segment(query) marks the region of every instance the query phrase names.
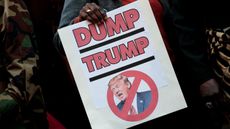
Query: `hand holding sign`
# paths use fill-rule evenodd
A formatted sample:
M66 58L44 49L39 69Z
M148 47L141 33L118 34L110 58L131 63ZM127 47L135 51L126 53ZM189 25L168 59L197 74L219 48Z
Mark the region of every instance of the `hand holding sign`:
M88 3L80 10L80 13L79 17L83 20L87 20L93 23L102 23L106 18L106 13L104 9L100 8L97 4L93 3Z

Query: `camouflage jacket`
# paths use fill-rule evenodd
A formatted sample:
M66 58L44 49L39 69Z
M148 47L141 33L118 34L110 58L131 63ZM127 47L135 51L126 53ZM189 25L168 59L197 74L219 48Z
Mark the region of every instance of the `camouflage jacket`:
M30 19L29 13L23 1L24 0L0 0L0 129L47 129L46 117L44 107L44 103L41 91L41 88L38 82L38 68L37 64L38 58L37 54L35 50L35 38L33 34L33 28L32 23Z

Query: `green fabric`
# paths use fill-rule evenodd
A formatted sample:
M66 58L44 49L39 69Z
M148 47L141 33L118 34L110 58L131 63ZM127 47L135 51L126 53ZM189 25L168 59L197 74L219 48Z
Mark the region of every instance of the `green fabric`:
M27 8L22 0L0 0L0 62L0 124L0 129L47 129L46 113L41 88L39 84L38 75L38 67L37 63L38 59L38 56L32 46L35 41L33 33L33 26Z

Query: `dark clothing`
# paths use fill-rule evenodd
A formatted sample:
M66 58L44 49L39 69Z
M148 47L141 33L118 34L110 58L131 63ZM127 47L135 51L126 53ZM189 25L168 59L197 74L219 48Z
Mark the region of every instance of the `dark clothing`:
M226 0L213 1L205 0L200 1L196 0L161 0L162 4L165 9L165 16L164 23L166 31L169 37L169 42L174 52L176 58L175 69L179 81L190 110L190 116L196 114L197 116L195 121L199 120L203 121L196 127L201 128L209 129L210 128L217 129L221 128L222 121L223 117L221 115L219 111L213 109L211 110L203 107L202 99L199 92L199 86L206 81L215 77L214 73L212 69L208 54L208 44L206 39L205 30L208 28L224 28L230 26L230 21L228 12L230 12L228 1ZM203 119L200 118L203 116Z
M162 4L163 2L164 7L169 6L167 7L171 8L171 16L172 14L174 18L178 20L181 19L181 22L183 18L183 22L176 23L179 25L180 24L185 26L191 23L198 23L203 26L202 27L206 26L217 27L225 27L229 26L230 22L230 19L228 18L230 9L229 6L229 1L227 0L220 0L216 1L212 0L213 1L207 0L201 0L203 1L197 0L189 0L185 1L181 0L172 0L174 1L166 0L161 0ZM192 21L187 21L190 20Z
M79 16L80 10L81 10L83 6L85 6L86 3L92 3L92 2L96 3L101 7L107 10L108 11L110 11L121 6L123 4L118 0L97 0L99 1L95 0L65 0L65 1L61 17L61 22L60 20L59 28L69 25L74 18L78 16Z
M227 6L229 5L227 0L214 1L202 0L204 1L192 0L161 0L162 3L165 9L165 20L166 32L168 32L169 39L172 47L176 55L177 60L177 64L183 72L182 74L185 80L193 83L198 86L208 80L213 78L213 74L212 70L208 64L207 47L207 43L205 39L205 29L208 27L225 27L230 26L230 19L225 17L229 16L228 12L230 12L230 8Z
M147 109L151 101L152 96L151 91L147 91L143 92L137 92L136 97L137 97L136 99L136 103L132 103L135 104L137 104L137 109L138 113L140 113L144 112L145 109ZM119 110L123 110L122 109L125 103L125 101L120 101L122 102L119 102L117 106Z
M185 80L189 82L190 80L194 80L190 82L195 84L194 85L198 86L213 77L212 76L211 68L207 66L207 62L208 62L204 43L200 40L202 36L201 30L200 30L196 28L200 28L201 24L197 20L197 18L200 19L195 10L200 7L196 7L193 11L190 11L191 7L195 8L192 6L185 7L187 6L184 6L192 1L175 0L171 1L163 0L161 0L163 5L165 9L165 21L166 31L168 34L169 38L169 42L175 54L176 58L176 63L175 67L177 67L182 70L181 76L182 74L183 79L180 80ZM198 6L200 2L197 3Z
M100 6L102 8L107 9L105 10L110 11L121 6L122 4L120 0L65 0L64 5L62 12L61 17L58 28L61 28L71 24L75 17L79 16L80 11L85 4L87 3L91 3L93 2ZM57 49L60 53L64 55L64 51L58 35L57 32L54 37L54 44Z
M136 1L134 0L83 0L79 1L75 0L65 0L65 3L63 9L59 26L59 28L61 28L70 24L71 24L74 19L75 18L79 16L79 13L83 6L87 3L95 2L97 4L102 8L103 8L108 11L110 11L123 5L124 4L128 4L129 2ZM159 1L157 0L149 0L150 4L156 18L157 23L159 27L160 31L164 41L164 43L169 54L171 61L174 62L174 55L171 49L168 44L168 41L167 36L163 28L162 20L163 16L163 9ZM56 33L54 37L54 44L59 52L63 54L64 56L64 51L61 43L57 33Z
M64 57L62 61L64 62L63 64L68 67L62 71L65 72L64 70L66 70L69 74L67 79L65 80L68 81L68 82L58 89L66 93L64 97L60 97L64 102L66 104L57 108L53 107L56 109L59 120L64 124L67 129L76 129L78 124L82 124L85 129L90 129L90 124L87 117L84 107L81 101L80 96L78 92L70 70L65 57ZM106 9L108 11L118 7L122 4L119 0L103 0L98 3L99 0L65 0L58 29L59 28L64 27L71 24L72 20L79 15L79 13L81 9L85 4L90 2L94 2ZM54 41L54 46L57 48L58 52L64 55L64 51L58 35L58 33L57 32L54 36L53 43ZM75 119L71 119L76 116L79 117L79 120ZM63 109L66 111L61 111ZM69 101L64 101L67 100ZM60 111L62 112L57 112Z

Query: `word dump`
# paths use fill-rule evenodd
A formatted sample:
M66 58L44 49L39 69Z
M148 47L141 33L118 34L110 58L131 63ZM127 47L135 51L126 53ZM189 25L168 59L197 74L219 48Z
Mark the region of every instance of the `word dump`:
M130 9L122 13L116 14L114 18L108 17L104 23L99 25L91 24L90 24L86 27L81 27L74 30L73 31L77 45L79 49L83 47L87 49L87 45L93 45L92 39L96 41L101 41L105 42L106 38L115 36L117 34L131 30L135 29L135 23L139 20L140 16L138 10L134 9ZM143 36L139 37L136 37L133 39L128 40L126 43L122 42L119 44L110 48L105 49L107 50L97 52L95 53L81 58L82 63L86 65L88 69L89 72L93 72L96 70L102 69L103 68L108 67L113 64L117 64L122 61L125 61L131 58L141 55L145 53L145 48L149 45L149 41L147 37ZM129 37L124 37L127 38Z

